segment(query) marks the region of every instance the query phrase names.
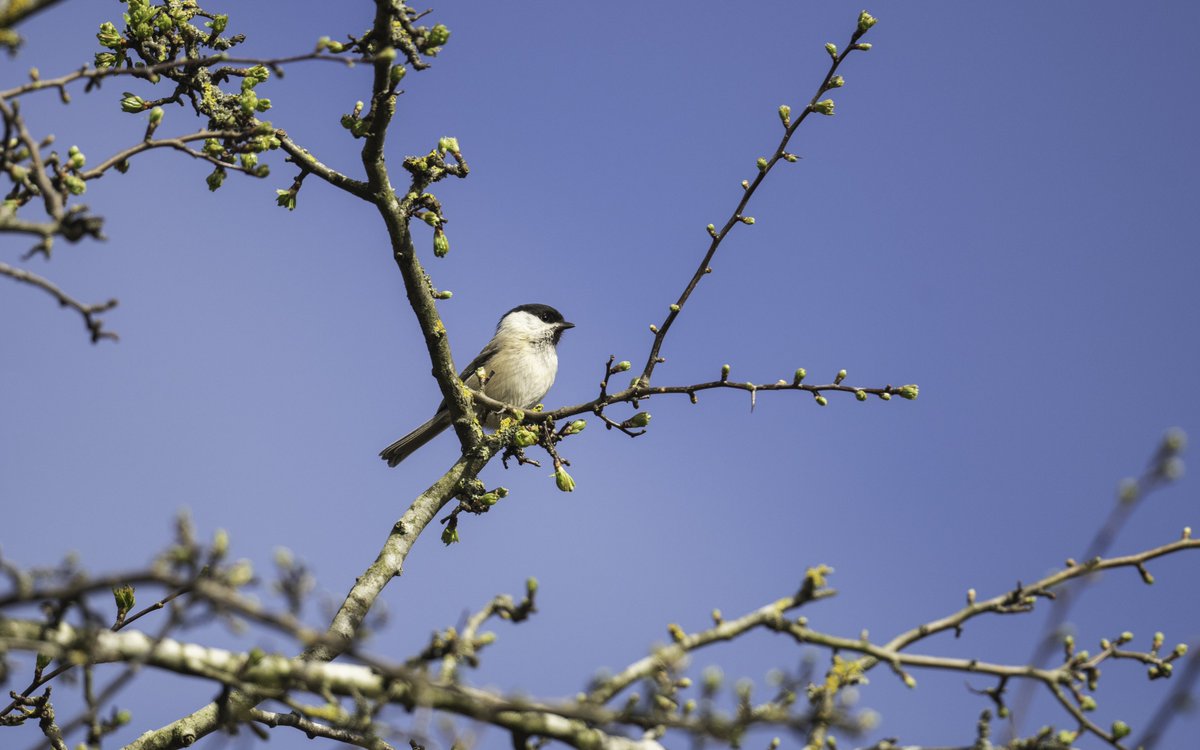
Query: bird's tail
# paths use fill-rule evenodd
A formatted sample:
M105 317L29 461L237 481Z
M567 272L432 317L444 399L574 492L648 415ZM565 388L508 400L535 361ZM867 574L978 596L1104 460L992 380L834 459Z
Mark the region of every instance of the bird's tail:
M439 412L427 422L393 443L380 452L380 457L387 462L390 468L395 466L446 429L451 423L449 412L444 410Z

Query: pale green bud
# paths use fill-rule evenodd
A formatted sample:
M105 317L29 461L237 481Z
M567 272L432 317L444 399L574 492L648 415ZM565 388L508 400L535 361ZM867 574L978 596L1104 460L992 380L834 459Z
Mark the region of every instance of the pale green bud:
M612 371L614 373L618 373L628 371L631 367L631 361L625 360L617 363L613 366Z
M844 77L840 75L835 75L829 80L828 85L829 88L839 88L844 86L845 82Z
M1180 643L1174 648L1173 653L1177 658L1182 657L1186 655L1188 651L1188 645L1184 643Z
M94 64L97 69L106 69L115 66L117 61L117 55L110 52L101 52L94 55Z
M278 189L276 190L277 198L277 206L284 207L290 211L294 210L296 206L296 194L290 190Z
M826 43L825 48L830 57L836 60L838 55L838 50L836 45L832 43Z
M868 51L872 48L872 44L868 43L858 43L854 45L854 49L864 51Z
M795 163L800 159L797 155L790 153L784 153L783 158L790 163Z
M397 56L397 52L394 48L389 46L379 51L375 58L378 60L390 62L395 60Z
M155 107L149 111L149 125L156 126L160 124L164 116L164 110L160 107Z
M835 103L830 99L826 99L810 105L810 109L814 112L827 116L831 116L834 115Z
M439 139L438 148L438 152L443 153L449 152L452 153L458 153L460 149L457 139L453 137L443 137Z
M226 29L228 21L228 14L215 14L211 22L205 24L208 26L217 34L221 33Z
M564 435L578 434L586 428L587 424L586 420L579 419L571 422L564 431Z
M207 176L206 181L208 187L210 191L215 191L220 188L224 181L226 176L226 172L223 168L218 166L214 171Z
M421 219L430 226L435 228L439 227L442 221L441 217L433 211L427 211L420 215Z
M678 313L681 309L679 305L677 304L671 304L669 307L670 311L674 313Z
M556 484L559 490L565 492L572 492L575 488L576 484L572 477L568 474L561 464L556 463L554 476Z
M440 290L433 294L435 299L442 300L450 300L453 296L453 292L450 290Z
M448 239L443 230L439 227L435 232L434 237L434 252L436 257L445 257L448 253L450 248Z
M1112 723L1111 732L1114 739L1119 740L1127 736L1132 732L1130 728L1124 721L1117 720Z
M845 379L847 375L847 371L845 369L841 369L836 375L834 380L834 384L839 384Z
M903 385L896 391L897 395L908 400L915 400L918 398L919 388L916 384Z
M217 529L214 534L212 546L212 552L218 556L224 556L228 551L230 543L230 538L228 532L224 529Z
M145 109L146 103L141 97L125 91L121 100L120 104L122 111L129 113L137 113L141 112Z
M122 726L129 724L132 719L132 713L128 710L118 710L114 717L115 725Z
M879 394L880 399L886 401L891 400L891 394L886 392Z
M123 45L123 40L115 25L109 22L102 23L96 36L101 46L111 49L120 49Z
M450 36L450 31L444 24L437 24L427 32L426 39L426 45L434 47L439 47L447 43Z
M870 14L864 9L860 14L858 21L858 27L859 31L864 32L870 29L877 23L877 19Z
M498 493L494 492L488 492L478 498L485 505L492 506L499 502L500 497Z
M759 171L764 171L768 168L768 163L766 159L761 157L756 160L756 165Z
M522 448L531 446L537 443L538 437L533 431L522 428L517 431L514 436L514 441L517 446Z
M816 395L815 400L818 405L823 407L827 406L828 402L827 398L821 395Z
M781 121L785 127L789 127L791 123L790 116L791 108L787 104L779 106L778 113Z
M389 81L391 86L396 86L403 80L407 73L406 67L402 65L396 65L391 68L389 74Z
M646 427L649 423L651 419L651 414L644 412L639 412L628 420L628 425L635 427Z
M721 370L721 381L723 382L727 380L730 373L731 368L729 364L723 364Z
M867 393L862 390L856 390L855 393L855 397L858 401L862 402L867 400Z
M44 670L52 662L53 658L50 654L45 654L38 652L36 659L36 670L39 671Z
M755 222L755 217L743 216L739 218L741 222L747 225L753 225Z
M84 180L75 175L68 174L63 177L63 184L71 195L82 195L86 190L86 184Z
M806 378L807 373L805 368L801 367L796 370L794 375L793 384L798 386Z
M129 612L134 608L136 600L134 588L128 585L120 585L112 587L112 592L114 596L115 603L119 616L123 616Z
M1084 695L1080 701L1080 708L1084 711L1091 711L1095 710L1097 706L1096 702L1092 696L1088 696Z
M460 541L457 528L445 527L441 534L441 540L444 545L448 546L452 544L457 543Z

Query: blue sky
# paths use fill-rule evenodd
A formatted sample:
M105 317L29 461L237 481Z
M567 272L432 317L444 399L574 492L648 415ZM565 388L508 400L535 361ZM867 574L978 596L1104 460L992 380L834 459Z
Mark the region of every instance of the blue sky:
M489 468L483 479L513 491L490 515L464 521L461 544L447 550L430 533L384 595L392 620L376 650L401 657L499 592L518 593L527 575L541 579L540 614L518 627L504 627L473 681L545 696L573 695L597 667L620 668L666 637L667 622L702 629L712 608L740 614L793 591L809 565L832 564L839 596L808 611L812 628L881 639L959 608L968 587L990 597L1080 554L1110 508L1118 479L1138 473L1167 427L1200 433L1200 409L1188 386L1199 365L1196 304L1200 272L1193 222L1200 185L1196 62L1186 39L1200 18L1193 4L880 2L870 52L848 60L834 118L811 118L792 143L802 161L775 170L749 210L757 223L733 234L668 339L655 384L704 382L730 362L734 379L771 382L805 366L816 383L846 367L852 385L921 384L920 400L860 403L834 395L823 410L802 394L762 394L753 413L743 393L648 401L652 429L634 442L595 425L563 447L579 489L559 494L546 470ZM152 154L90 186L86 202L107 219L108 242L58 246L52 263L31 265L83 300L121 299L107 319L122 341L90 346L77 318L32 289L0 283L0 416L0 548L21 564L48 564L73 549L94 569L142 565L164 545L174 513L187 507L204 533L228 528L236 551L268 571L273 549L284 545L310 565L330 599L338 601L412 497L454 460L454 438L444 436L392 471L375 454L431 414L439 396L375 210L310 179L291 214L273 205L295 173L276 156L267 181L233 179L210 195L203 166L173 154ZM522 302L549 302L579 326L564 337L550 406L590 399L609 354L637 361L707 246L706 223L722 223L779 133L776 107L806 103L828 62L823 43L845 44L861 6L840 2L586 4L444 3L434 13L454 34L431 71L407 77L388 151L392 165L454 134L473 170L468 180L439 184L453 252L427 267L453 299L440 305L460 365L486 341L499 314ZM1103 577L1077 608L1078 640L1089 647L1124 630L1194 643L1200 635L1195 556L1156 562L1153 588L1124 571ZM359 158L337 119L370 89L366 71L309 62L264 85L273 122L332 166L354 173ZM860 696L883 717L879 734L915 744L969 744L984 700L965 691L962 676L919 673L916 692L878 672ZM307 51L318 37L358 34L370 24L370 3L211 3L249 37L244 53L263 57ZM142 120L119 112L121 81L63 107L49 95L24 105L33 127L80 146L92 162L142 137ZM119 4L71 2L30 21L23 53L0 70L5 88L36 64L46 77L91 59L96 26L119 15ZM1193 479L1187 478L1150 500L1116 539L1119 554L1159 545L1200 524ZM972 624L960 640L932 639L923 652L1023 661L1043 621L1038 614ZM1170 684L1144 682L1143 669L1114 664L1104 671L1097 720L1125 719L1138 732ZM770 668L795 669L803 654L783 639L761 635L695 657L762 685ZM128 694L140 730L196 707L212 690L196 682L165 695ZM185 110L169 109L161 133L196 130ZM1195 716L1178 720L1164 748L1196 733ZM1066 718L1043 702L1030 727ZM27 246L6 236L3 261L12 263ZM484 747L508 746L506 737L489 732Z

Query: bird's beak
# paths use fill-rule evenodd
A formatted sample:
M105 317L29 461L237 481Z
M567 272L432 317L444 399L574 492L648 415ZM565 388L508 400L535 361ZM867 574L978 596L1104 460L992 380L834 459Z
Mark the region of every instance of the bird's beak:
M564 330L576 327L574 323L564 321L558 324L559 330Z

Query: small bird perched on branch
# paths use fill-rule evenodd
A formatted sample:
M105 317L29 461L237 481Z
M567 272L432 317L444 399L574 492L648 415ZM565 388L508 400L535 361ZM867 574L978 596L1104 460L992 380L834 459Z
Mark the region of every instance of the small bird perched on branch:
M544 304L526 304L513 308L501 317L494 335L478 355L459 376L469 388L481 391L492 399L524 409L530 408L540 402L554 382L558 364L556 347L564 331L575 326L565 320L559 310ZM445 430L452 422L444 398L436 413L430 420L382 450L379 456L393 467ZM485 421L489 427L496 427L494 414ZM478 371L482 369L484 375L482 386Z

